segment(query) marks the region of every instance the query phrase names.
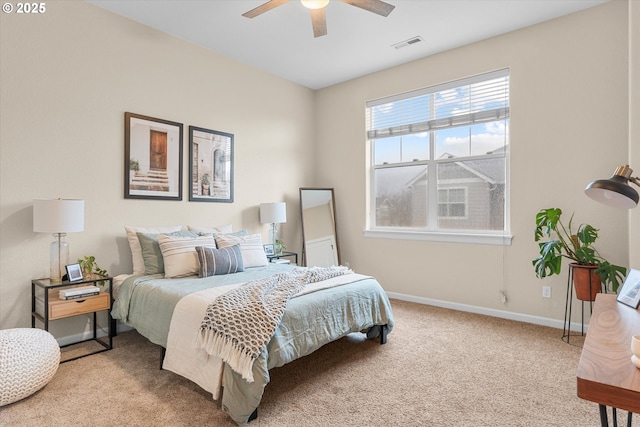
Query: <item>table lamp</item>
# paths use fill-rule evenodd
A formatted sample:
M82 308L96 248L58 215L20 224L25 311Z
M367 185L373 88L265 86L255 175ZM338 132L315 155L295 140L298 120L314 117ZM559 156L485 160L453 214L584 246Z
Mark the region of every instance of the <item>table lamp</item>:
M33 231L40 233L52 233L55 239L50 246L50 278L51 282L58 283L62 281L62 276L66 266L69 262L69 249L68 245L64 239L67 232L79 232L84 230L84 200L64 199L34 199L33 208Z
M286 202L273 202L269 203L264 203L260 204L260 222L264 224L272 224L271 237L271 242L275 248L277 237L277 224L282 223L286 223L287 219L286 214Z

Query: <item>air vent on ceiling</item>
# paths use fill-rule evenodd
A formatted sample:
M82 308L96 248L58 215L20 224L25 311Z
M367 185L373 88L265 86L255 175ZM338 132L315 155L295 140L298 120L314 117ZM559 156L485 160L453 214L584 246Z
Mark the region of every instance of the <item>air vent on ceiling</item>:
M416 36L407 40L400 42L396 44L392 45L393 48L398 49L423 41L422 37L420 36Z

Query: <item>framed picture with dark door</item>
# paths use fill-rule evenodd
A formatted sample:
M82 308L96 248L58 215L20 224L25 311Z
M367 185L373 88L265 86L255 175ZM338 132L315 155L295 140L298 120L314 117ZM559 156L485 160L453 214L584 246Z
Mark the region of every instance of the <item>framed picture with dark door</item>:
M182 170L183 124L161 119L125 112L125 198L144 199L182 200Z
M215 202L233 202L234 196L234 187L233 152L234 134L189 126L190 154L190 166L189 170L190 184L190 201Z

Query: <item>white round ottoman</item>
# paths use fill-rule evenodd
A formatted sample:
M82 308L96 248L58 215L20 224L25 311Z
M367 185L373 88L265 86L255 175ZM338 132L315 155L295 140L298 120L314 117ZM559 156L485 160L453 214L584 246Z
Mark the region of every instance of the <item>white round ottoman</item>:
M54 337L46 330L31 328L0 329L0 407L20 400L34 393L46 385L53 377L58 369L60 358L60 348Z

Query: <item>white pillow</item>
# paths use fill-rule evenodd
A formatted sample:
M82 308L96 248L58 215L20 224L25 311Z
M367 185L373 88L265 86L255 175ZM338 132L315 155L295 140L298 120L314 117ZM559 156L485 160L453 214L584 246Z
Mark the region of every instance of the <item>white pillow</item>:
M124 227L126 231L128 240L132 255L133 269L133 274L144 274L145 270L144 259L143 260L141 245L137 233L153 233L151 234L168 233L181 231L182 225L177 226L155 227L136 227L126 226Z
M196 246L211 247L216 248L216 243L213 235L193 237L158 235L158 243L163 257L165 278L185 277L199 274L199 263L197 253L195 249Z
M213 234L232 233L232 225L225 225L223 226L210 228L195 226L188 225L187 227L189 231L197 232L202 233Z
M263 246L261 234L255 234L244 236L237 236L226 234L221 235L217 235L215 239L218 248L222 248L240 244L240 248L242 255L244 268L262 266L268 265L268 261Z

